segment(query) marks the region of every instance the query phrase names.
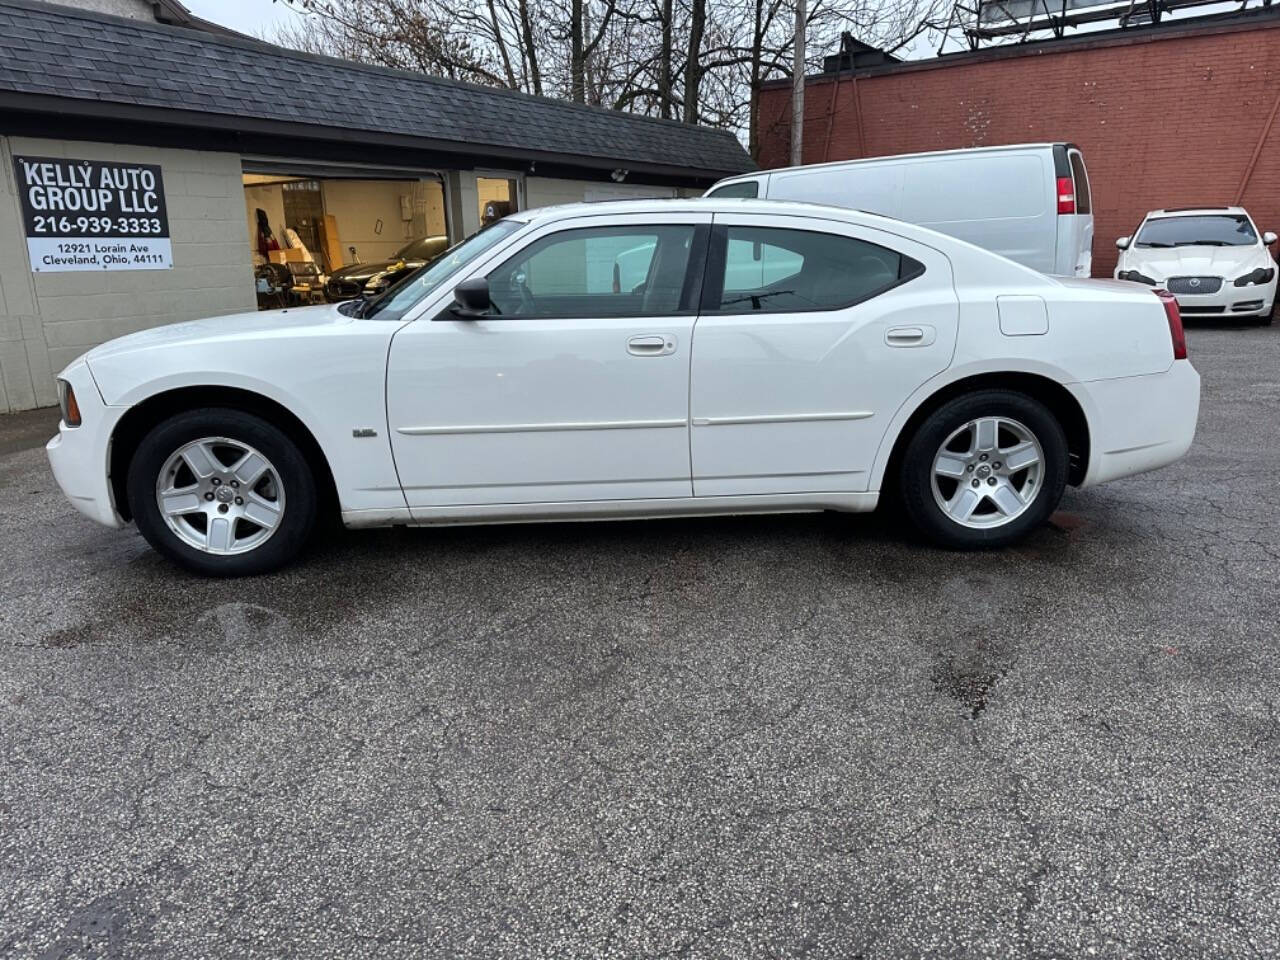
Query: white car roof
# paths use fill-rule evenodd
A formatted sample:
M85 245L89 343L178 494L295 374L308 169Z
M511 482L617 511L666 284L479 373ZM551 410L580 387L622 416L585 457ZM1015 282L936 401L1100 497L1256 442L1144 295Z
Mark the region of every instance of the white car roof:
M626 215L732 214L754 216L811 218L850 224L884 232L933 248L948 257L959 272L967 277L979 262L989 279L997 277L1005 270L1008 282L1034 285L1057 284L1058 280L967 242L922 226L882 215L829 205L796 201L738 198L691 197L693 198L615 200L535 208L510 215L507 219L537 225L584 218L602 218L607 224L610 218Z
M842 160L763 169L724 178L717 182L716 186L727 183L754 180L764 176L800 170L810 170L842 167L859 164L880 164L888 162L908 162L924 159L934 159L962 155L1040 150L1049 150L1060 146L1079 151L1075 144L1059 141L993 145L988 146L917 152L866 157L849 160Z
M1215 215L1243 215L1248 216L1247 211L1242 206L1222 206L1218 207L1180 208L1159 209L1148 212L1147 217L1159 217L1164 218Z
M931 230L890 217L847 208L809 202L760 199L691 197L674 199L641 199L575 203L536 208L512 214L509 219L532 223L541 223L585 217L605 217L627 214L653 214L676 215L683 213L727 213L753 215L808 217L838 221L887 231L934 246L941 242L954 245L956 239Z

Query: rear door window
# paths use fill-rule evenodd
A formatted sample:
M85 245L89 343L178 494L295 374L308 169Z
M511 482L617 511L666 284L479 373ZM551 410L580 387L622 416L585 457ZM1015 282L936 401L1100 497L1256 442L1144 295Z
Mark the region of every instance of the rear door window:
M1077 214L1091 214L1091 198L1088 178L1082 155L1077 151L1070 151L1068 156L1073 176L1075 190L1076 210Z
M924 269L918 261L882 246L843 235L783 228L730 226L722 229L716 243L723 243L723 274L711 279L705 311L726 314L761 312L780 313L841 309L865 301L922 274Z

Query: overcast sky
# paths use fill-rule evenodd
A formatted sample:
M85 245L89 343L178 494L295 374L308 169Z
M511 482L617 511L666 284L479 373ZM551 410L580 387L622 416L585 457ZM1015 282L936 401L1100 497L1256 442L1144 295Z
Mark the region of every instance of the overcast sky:
M258 36L279 22L299 19L299 15L288 8L285 3L268 0L183 0L184 5L196 15L247 34Z
M302 16L281 0L181 0L195 15L257 37L269 32L275 24L299 20ZM898 56L908 59L930 58L936 54L939 39L935 34L918 39L899 52ZM1236 9L1233 4L1222 3L1167 14L1166 19L1178 19ZM963 37L958 30L952 32L948 52L964 49ZM1089 32L1117 27L1114 21L1082 26L1077 32Z

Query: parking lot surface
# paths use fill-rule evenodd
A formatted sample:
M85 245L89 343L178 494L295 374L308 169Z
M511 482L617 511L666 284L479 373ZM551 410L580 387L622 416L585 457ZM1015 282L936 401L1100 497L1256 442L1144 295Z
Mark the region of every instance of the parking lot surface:
M1204 377L1199 435L1187 459L1163 471L1068 495L1052 525L1005 553L958 554L917 546L885 517L808 516L340 533L282 574L234 583L196 579L166 564L134 533L103 530L75 513L57 490L40 447L57 418L47 410L0 420L0 957L1275 957L1280 944L1280 328L1191 330L1190 355Z

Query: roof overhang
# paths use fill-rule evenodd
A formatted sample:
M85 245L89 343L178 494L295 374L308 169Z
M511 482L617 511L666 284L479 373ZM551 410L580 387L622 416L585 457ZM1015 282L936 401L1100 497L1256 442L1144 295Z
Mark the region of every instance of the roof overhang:
M626 170L626 180L708 186L724 177L725 173L677 164L657 164L626 159L580 155L570 157L554 151L454 141L403 134L128 104L0 91L0 132L68 139L101 140L205 149L232 149L244 152L262 152L264 142L275 155L295 151L301 157L367 159L370 148L393 149L401 156L418 156L424 166L464 169L498 167L549 175L562 174L609 181L614 170ZM221 135L211 141L209 133Z

